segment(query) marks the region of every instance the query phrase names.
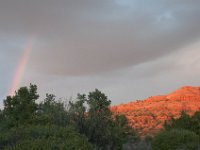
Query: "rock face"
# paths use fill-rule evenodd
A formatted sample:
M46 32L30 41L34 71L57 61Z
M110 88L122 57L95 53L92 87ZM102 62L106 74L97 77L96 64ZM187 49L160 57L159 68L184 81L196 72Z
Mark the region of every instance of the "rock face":
M155 96L150 97L144 100L139 100L130 102L126 104L121 104L117 106L114 106L110 109L115 113L117 113L126 115L129 121L129 123L138 133L138 134L142 136L147 135L153 136L154 135L161 129L162 129L164 122L171 119L172 117L176 118L180 116L180 112L184 110L188 112L191 115L195 112L200 110L200 87L185 86L167 95Z

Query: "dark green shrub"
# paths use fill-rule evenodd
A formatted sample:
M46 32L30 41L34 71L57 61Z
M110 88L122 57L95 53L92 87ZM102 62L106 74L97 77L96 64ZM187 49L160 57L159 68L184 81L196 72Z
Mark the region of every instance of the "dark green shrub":
M182 149L193 150L197 150L200 145L199 144L199 136L194 133L194 132L182 129L174 129L170 130L167 130L160 133L156 136L154 138L152 142L152 146L153 150L173 150Z
M88 150L92 149L91 145L88 142L86 137L82 136L78 133L71 127L67 127L49 126L31 126L25 128L21 127L17 128L13 128L6 132L5 133L1 133L0 138L0 149L17 150L62 150L60 149L67 150Z

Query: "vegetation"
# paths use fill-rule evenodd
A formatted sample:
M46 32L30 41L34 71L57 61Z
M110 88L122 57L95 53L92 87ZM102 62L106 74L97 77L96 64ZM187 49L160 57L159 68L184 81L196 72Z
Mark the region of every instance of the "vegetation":
M35 150L198 150L200 147L200 111L191 116L186 113L186 111L181 112L180 117L175 119L173 118L164 124L164 129L154 137L148 137L140 139L129 125L126 117L112 112L110 108L111 101L107 97L106 95L97 89L87 95L85 94L78 94L76 100L72 101L57 101L55 95L51 94L46 94L46 97L43 101L37 102L39 97L37 93L37 86L30 84L30 87L23 87L16 91L15 96L8 96L4 101L4 106L3 110L0 110L0 149L5 150L28 150L26 149Z
M200 112L196 112L194 115L190 116L185 112L187 111L182 111L180 117L176 119L172 118L173 119L168 122L166 122L164 126L165 128L166 129L157 135L155 137L152 142L152 146L153 150L198 150L200 147Z
M168 131L164 131L159 134L154 138L152 142L152 146L153 150L198 150L199 144L199 136L197 135L193 132L188 130L180 129L173 129Z
M87 139L83 136L82 136L73 129L74 128L69 126L65 127L61 127L50 125L42 126L38 125L40 126L22 126L10 129L11 130L1 133L0 138L0 149L13 150L28 150L26 149L33 150L49 150L53 149L64 150L79 150L77 149L86 150L92 150L92 146L88 143Z
M47 94L45 100L39 103L36 103L39 97L37 93L37 86L32 84L28 87L23 87L16 91L15 96L8 96L4 101L4 109L0 113L0 149L25 150L27 149L34 150L42 149L41 150L59 149L74 150L91 150L89 149L105 150L122 149L124 143L129 139L135 139L136 136L132 129L128 126L128 122L125 116L121 115L114 115L109 109L111 102L103 93L96 89L94 92L90 92L87 96L84 94L78 94L76 101L69 101L67 104L60 101L56 101L55 95Z
M166 122L164 126L166 130L170 130L175 128L176 129L183 129L191 131L198 135L200 135L200 112L196 112L194 115L190 116L188 115L186 111L182 111L180 117L176 119L172 118L173 119L168 122Z

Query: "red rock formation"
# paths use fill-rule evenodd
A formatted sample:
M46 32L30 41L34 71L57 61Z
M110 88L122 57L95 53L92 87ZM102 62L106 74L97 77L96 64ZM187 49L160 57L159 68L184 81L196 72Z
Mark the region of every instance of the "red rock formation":
M152 136L156 134L163 126L163 125L166 120L170 120L172 117L176 118L180 116L180 112L184 110L188 112L190 115L194 113L195 112L200 110L200 87L185 86L167 95L157 96L153 96L148 98L144 100L139 100L127 103L128 104L123 104L116 106L114 106L110 109L115 113L117 113L126 115L129 121L129 123L141 136L148 135Z

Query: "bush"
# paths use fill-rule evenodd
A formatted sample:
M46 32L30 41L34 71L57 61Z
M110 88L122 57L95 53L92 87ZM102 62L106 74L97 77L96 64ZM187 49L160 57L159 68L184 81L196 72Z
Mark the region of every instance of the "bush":
M172 118L172 120L167 122L166 121L164 126L166 130L177 129L183 129L188 130L194 132L198 135L200 135L200 123L199 125L200 117L200 113L198 112L197 112L192 116L188 115L187 112L183 111L182 111L179 118L176 119Z
M0 137L0 149L13 150L43 150L61 150L59 149L68 150L88 150L92 149L91 145L90 145L85 137L76 132L75 131L72 127L67 127L47 126L31 126L25 128L21 127L17 128L13 128L6 132L1 134Z
M200 145L199 144L199 136L194 133L194 132L182 129L174 129L170 130L167 130L160 133L156 136L154 138L152 142L152 146L153 150L173 150L184 149L193 150L197 150Z

